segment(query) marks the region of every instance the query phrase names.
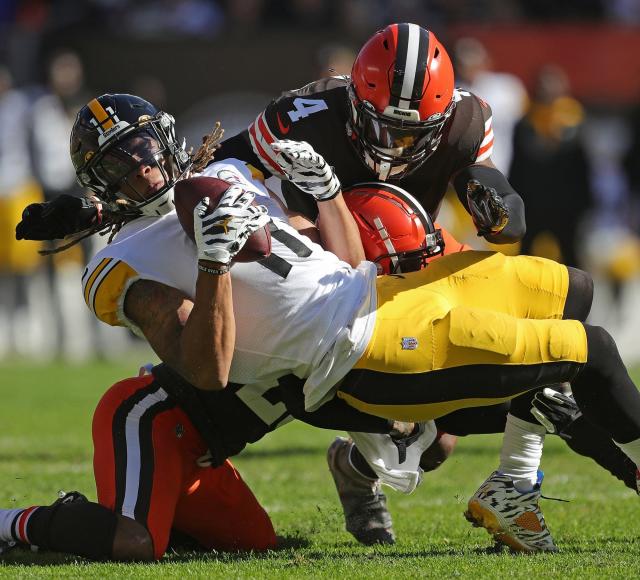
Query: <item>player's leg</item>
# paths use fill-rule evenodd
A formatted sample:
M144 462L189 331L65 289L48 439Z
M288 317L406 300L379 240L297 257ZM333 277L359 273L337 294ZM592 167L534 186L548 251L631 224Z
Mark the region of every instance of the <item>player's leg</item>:
M274 548L276 544L276 537L271 520L231 462L227 460L222 466L216 468L196 466L186 478L181 495L176 508L174 523L175 528L193 538L204 548L229 551L250 550L261 551Z
M113 512L96 503L90 502L79 492L70 492L59 498L50 506L33 506L26 508L0 510L0 542L4 547L20 544L37 546L41 549L67 553L91 559L102 560L111 558L115 539L118 532L118 518Z
M515 489L524 493L533 490L537 483L545 435L546 431L530 413L535 392L529 391L511 400L509 412L506 421L498 471L512 479ZM562 319L585 321L590 311L593 298L593 283L591 277L583 271L568 267L567 271L568 277L568 288L562 312Z
M119 517L118 534L114 542L112 558L118 560L141 559L149 560L161 558L167 546L176 506L182 487L185 459L180 443L185 430L192 428L185 415L150 376L125 380L116 384L105 394L98 405L93 419L94 469L99 504Z

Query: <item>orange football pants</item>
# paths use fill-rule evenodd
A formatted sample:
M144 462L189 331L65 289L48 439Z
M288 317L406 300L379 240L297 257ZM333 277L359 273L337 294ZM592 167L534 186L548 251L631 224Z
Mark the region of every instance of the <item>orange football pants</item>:
M149 375L124 380L112 386L100 400L93 418L94 470L99 503L117 513L137 520L147 528L153 540L155 557L160 558L166 550L172 527L188 535L206 548L222 550L264 550L275 546L276 536L269 517L229 460L218 468L200 467L196 461L207 452L207 447L187 416L157 383Z

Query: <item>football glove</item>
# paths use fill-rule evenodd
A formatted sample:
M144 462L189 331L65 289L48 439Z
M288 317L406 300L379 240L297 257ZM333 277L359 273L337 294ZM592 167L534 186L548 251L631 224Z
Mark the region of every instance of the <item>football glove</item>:
M277 154L276 160L290 181L304 192L312 196L319 202L332 199L337 196L340 191L341 185L331 166L328 165L323 157L313 149L309 143L289 140L282 140L271 143L271 147Z
M222 196L216 208L210 213L209 198L205 198L194 208L194 236L198 252L198 260L204 260L229 265L233 259L237 255L252 233L267 224L269 220L266 207L252 205L255 194L236 185L232 185Z
M494 188L484 186L478 180L470 180L467 185L467 197L468 207L479 236L491 235L495 235L501 232L507 225L509 218L509 213L503 199L498 194Z
M29 204L24 210L21 221L16 225L15 235L17 240L49 240L62 239L71 234L77 233L88 229L95 224L100 222L101 216L99 208L88 198L62 194L49 202Z
M564 438L571 438L565 432L570 425L582 415L573 397L561 393L550 388L545 388L536 393L532 402L531 414L544 426L548 433L557 434Z

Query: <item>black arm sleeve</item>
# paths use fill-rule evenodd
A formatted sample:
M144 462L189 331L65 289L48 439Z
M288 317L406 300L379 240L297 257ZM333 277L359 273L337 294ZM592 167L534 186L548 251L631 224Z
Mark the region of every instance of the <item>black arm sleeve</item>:
M509 219L505 228L497 235L484 237L491 243L504 244L517 242L524 237L526 230L524 204L520 195L516 192L503 174L495 168L472 164L462 169L454 179L454 187L461 202L468 211L467 196L467 181L474 179L480 182L483 186L494 188L504 201L509 213Z

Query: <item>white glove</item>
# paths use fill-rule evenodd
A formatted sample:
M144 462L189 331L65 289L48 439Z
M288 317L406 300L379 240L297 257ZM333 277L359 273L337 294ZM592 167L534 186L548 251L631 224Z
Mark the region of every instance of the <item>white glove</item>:
M266 207L251 205L255 196L253 192L245 190L237 185L232 185L223 195L214 211L207 216L209 198L205 198L194 208L194 237L198 252L198 260L206 260L228 265L241 249L251 234L268 223L269 219Z
M327 201L337 196L340 191L341 186L338 178L335 174L332 167L328 165L323 157L313 149L309 143L303 141L282 140L271 143L271 147L276 153L276 160L290 181L304 192L312 196L318 201Z

